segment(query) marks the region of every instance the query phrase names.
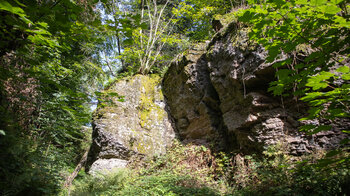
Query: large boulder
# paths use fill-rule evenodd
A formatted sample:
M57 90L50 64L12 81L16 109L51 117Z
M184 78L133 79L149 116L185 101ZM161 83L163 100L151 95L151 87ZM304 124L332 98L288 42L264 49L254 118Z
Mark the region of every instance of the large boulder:
M171 115L175 121L176 129L180 138L185 142L192 142L204 145L208 144L207 140L216 141L216 147L222 149L226 144L225 142L227 138L225 135L226 131L222 121L223 121L220 107L220 100L217 92L212 84L210 77L210 73L207 60L205 55L205 51L206 44L199 44L189 51L177 61L172 64L163 79L163 91L165 94L170 110Z
M165 76L163 82L164 94L169 105L171 115L174 119L175 125L180 137L186 142L198 142L213 146L223 145L227 149L234 149L245 153L260 152L267 146L282 142L286 145L290 154L298 155L310 152L317 149L326 149L335 147L344 136L336 125L331 131L310 136L298 131L300 123L298 119L307 113L303 104L292 99L272 96L268 91L269 83L274 80L275 70L270 63L265 63L266 51L260 46L250 41L247 36L247 30L238 28L237 24L231 23L226 29L217 33L211 42L191 50L176 61L172 63Z
M120 97L116 97L112 98L112 103L104 105L100 104L94 114L93 123L93 131L92 135L93 141L89 153L87 166L91 173L105 169L109 170L118 167L125 167L131 156L151 156L157 154L165 153L167 145L170 145L175 135L170 120L166 111L166 106L160 84L161 78L155 75L149 76L137 75L130 78L118 81L105 90L105 94L117 93L122 96L124 101L120 101Z

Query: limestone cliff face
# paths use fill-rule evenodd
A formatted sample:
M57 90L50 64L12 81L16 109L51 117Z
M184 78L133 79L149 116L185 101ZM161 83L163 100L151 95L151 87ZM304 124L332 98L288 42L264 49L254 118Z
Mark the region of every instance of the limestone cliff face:
M88 164L91 172L98 171L105 169L111 169L115 167L125 167L130 157L134 155L152 155L166 152L166 148L171 142L175 135L165 108L166 107L160 85L161 80L159 76L149 76L137 75L131 78L120 80L114 84L106 91L113 92L117 92L120 96L124 96L124 102L121 102L114 98L113 105L103 107L99 106L94 115L93 124L93 142L89 153Z
M208 45L195 48L172 64L163 80L163 90L180 137L185 141L196 142L204 144L221 144L225 148L234 149L246 153L262 151L265 146L281 142L285 144L291 154L302 154L320 148L330 148L339 142L343 137L336 127L331 131L312 136L308 136L297 131L299 124L298 120L306 111L300 103L287 99L283 100L279 97L272 96L267 90L270 82L274 80L274 69L271 64L265 63L266 53L263 48L249 41L245 29L238 29L236 24L232 23L223 31L219 32Z
M307 153L320 148L325 149L334 147L344 137L339 130L343 127L336 126L330 131L311 136L305 135L297 130L301 123L297 120L305 114L306 108L299 102L290 99L272 96L267 90L270 82L275 80L275 70L271 64L265 63L266 51L258 45L250 42L246 34L246 30L237 28L236 24L232 23L225 29L217 33L210 43L199 44L171 64L162 81L159 76L145 76L137 75L131 78L118 81L106 91L115 92L124 97L125 102L119 102L113 99L114 106L98 107L93 120L93 143L87 160L91 171L121 167L125 167L132 155L152 155L165 152L166 146L170 144L176 133L183 142L190 142L207 145L215 150L233 150L244 153L253 153L260 152L268 145L279 143L284 143L289 154L298 155ZM350 125L345 123L348 129Z

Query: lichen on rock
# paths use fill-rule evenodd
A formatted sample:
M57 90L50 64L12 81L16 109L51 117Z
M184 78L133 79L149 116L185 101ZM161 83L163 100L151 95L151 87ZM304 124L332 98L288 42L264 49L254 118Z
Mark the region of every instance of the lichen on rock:
M124 102L118 101L118 98L113 99L113 105L105 107L98 107L94 114L93 127L93 141L88 159L88 165L94 165L95 162L103 159L105 163L109 159L112 161L116 159L125 160L129 160L131 156L137 155L142 156L149 156L165 152L167 146L170 145L175 135L169 118L165 108L165 102L160 85L161 77L154 75L149 76L137 75L133 77L118 81L109 87L108 91L115 92L124 97Z
M152 75L148 77L143 77L141 80L142 85L141 86L140 111L140 126L146 129L151 130L154 125L154 123L161 121L165 118L167 118L167 114L165 110L164 109L165 105L164 104L164 98L162 92L160 88L160 83L161 79L160 76L156 75Z

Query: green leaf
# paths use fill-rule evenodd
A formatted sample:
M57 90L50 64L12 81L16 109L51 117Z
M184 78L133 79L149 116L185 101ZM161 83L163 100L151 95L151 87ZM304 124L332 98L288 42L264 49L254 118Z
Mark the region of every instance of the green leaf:
M318 117L319 113L323 110L324 107L322 106L318 106L320 107L313 107L308 110L309 116L310 117L314 117L312 118Z
M304 125L300 127L299 131L306 132L307 132L315 128L317 126L315 125L307 124L309 125Z
M249 11L245 11L243 15L244 16L242 16L238 18L240 20L238 21L245 22L250 22L250 21L252 18L254 13L253 13Z
M322 81L308 80L308 83L305 85L313 88L313 90L323 89L327 87L328 87L328 83Z
M269 56L265 59L269 62L272 62L276 59L277 55L281 53L280 47L278 45L276 46L270 47L268 50L268 52Z
M276 72L276 76L280 77L278 78L282 80L282 79L286 79L295 71L288 69L281 69Z
M108 95L114 97L119 96L119 94L115 92L108 92Z
M343 67L339 67L336 71L338 72L345 73L349 73L350 72L350 68L347 66L341 66Z
M274 82L272 82L271 85L276 85L274 86L269 87L268 91L271 92L271 90L276 97L276 95L280 95L284 92L285 88L285 85L276 81Z
M11 5L11 4L6 1L1 1L0 4L0 10L4 10L17 15L21 16L25 16L25 12L19 7L15 7Z
M306 63L307 62L310 62L323 56L322 52L318 51L316 51L307 56L307 58L305 58Z
M339 4L345 0L331 0L329 1L333 4Z
M326 154L326 157L332 157L336 155L338 155L343 152L339 150L333 150L329 152Z
M298 0L294 3L299 4L303 4L301 5L305 4L304 5L309 3L309 1L307 0Z
M346 73L348 74L344 74L340 77L344 80L350 80L350 73Z
M0 130L0 135L1 135L5 136L6 134L4 130Z
M315 134L320 132L323 131L330 130L331 128L331 126L327 125L319 125L321 126L313 125L303 125L300 129L299 131L305 132L309 135Z
M340 144L346 144L350 143L350 139L346 138L342 140L341 139Z
M310 0L310 4L314 6L319 6L323 5L327 3L327 0Z
M323 6L320 8L323 12L327 14L331 14L333 15L338 13L342 11L340 8L335 5L331 4L330 4Z
M331 129L332 127L333 126L325 125L321 125L319 126L313 130L314 131L307 133L310 134L314 134L318 133L322 131L327 131Z
M342 110L344 109L338 108L332 108L327 110L330 115L329 114L328 118L333 119L336 117L348 117L348 114L347 113Z
M329 72L322 71L322 72L315 76L313 76L309 78L307 84L305 85L313 88L313 90L323 89L327 87L328 87L328 83L325 81L327 80L334 76L334 74Z
M307 101L314 100L314 99L324 95L324 93L322 92L310 92L312 93L307 93L306 96L303 97L299 100Z
M148 27L147 23L141 23L140 25L141 29L145 30L149 28Z
M125 39L123 43L126 45L132 45L133 43L133 39L129 38L131 39Z
M348 21L344 18L340 16L335 15L337 16L334 17L337 19L334 19L334 23L335 21L339 26L347 28L350 28L350 22Z
M316 76L318 79L322 80L326 80L334 76L334 73L322 71L318 76Z
M317 99L315 100L309 101L309 104L312 106L319 106L328 102L326 99Z
M103 94L103 93L96 91L94 92L96 96L102 96Z
M318 160L318 162L316 166L320 167L322 167L320 168L325 167L331 164L338 162L338 161L337 159L333 160L335 159L322 159Z

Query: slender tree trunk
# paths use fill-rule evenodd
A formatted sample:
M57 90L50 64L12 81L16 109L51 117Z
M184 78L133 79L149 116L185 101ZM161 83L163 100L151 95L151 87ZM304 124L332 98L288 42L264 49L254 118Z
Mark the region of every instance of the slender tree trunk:
M160 52L156 49L154 49L156 42L159 41L160 35L164 32L170 21L165 26L161 26L161 18L166 7L169 2L169 0L167 0L163 7L160 10L158 14L157 4L157 0L153 0L153 4L154 10L152 15L151 12L151 4L150 0L146 0L150 25L150 29L149 36L146 47L144 50L144 52L143 56L140 61L141 66L140 67L138 72L142 74L147 74L156 61L157 58ZM151 55L155 55L155 59L152 61L151 57L153 56ZM161 50L164 44L159 48L158 46L159 51L160 50ZM143 9L142 12L142 16L141 16L143 19ZM141 44L141 49L143 49L142 46Z
M118 30L119 23L117 23L117 19L116 15L117 11L119 8L117 6L117 2L119 5L119 2L113 0L113 13L114 11L113 15L115 26L115 35L117 40L118 54L119 55L121 55L121 45L119 33L119 28ZM124 70L124 62L122 58L121 60L121 65Z
M110 71L112 76L115 77L115 75L113 71L112 66L111 66L107 56L106 53L104 54L106 63L108 68L109 68Z
M116 32L116 35L118 47L118 55L121 55L121 46L119 34L120 33ZM124 60L121 58L120 57L121 63L121 65L124 69Z
M88 148L82 157L80 161L71 175L66 178L64 185L64 187L68 189L68 195L70 195L70 186L71 186L73 181L79 172L82 168L87 159L88 154L89 150Z

